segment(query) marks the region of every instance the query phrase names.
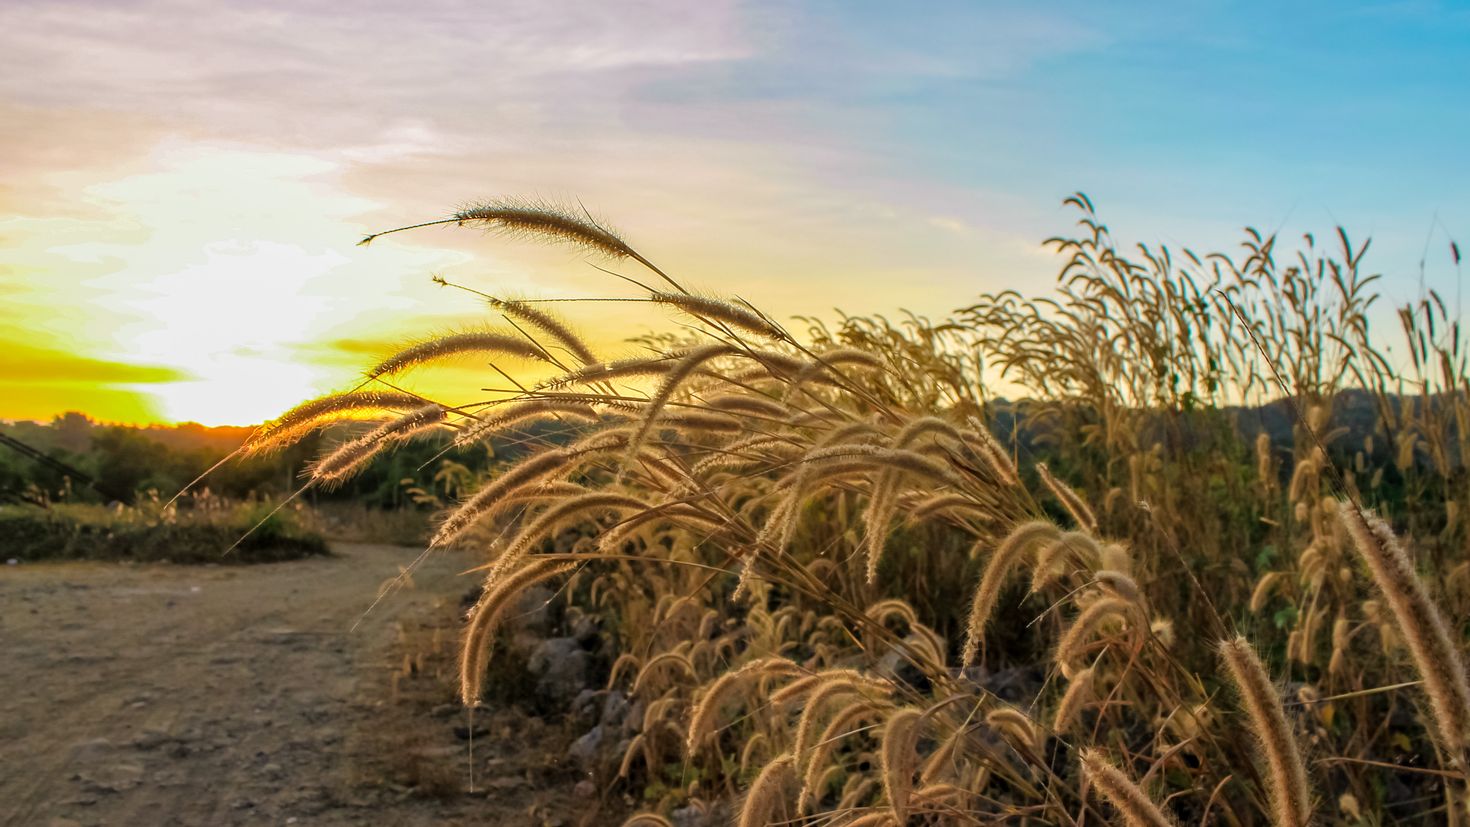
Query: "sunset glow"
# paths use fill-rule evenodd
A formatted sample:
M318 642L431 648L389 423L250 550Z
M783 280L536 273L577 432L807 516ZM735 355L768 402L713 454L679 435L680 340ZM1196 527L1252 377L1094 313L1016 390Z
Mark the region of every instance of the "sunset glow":
M1417 291L1426 234L1437 245L1466 229L1466 114L1453 79L1467 76L1466 15L1415 4L1348 11L1324 5L1292 59L1263 66L1247 38L1286 38L1290 20L1259 33L1246 8L1200 8L1211 23L1079 6L1042 12L1020 5L957 6L930 20L907 19L893 9L756 3L517 4L355 7L349 16L287 4L206 5L147 0L125 3L12 3L0 10L0 287L0 419L44 419L73 408L105 420L255 423L306 397L351 385L375 344L483 318L474 296L432 285L436 272L496 295L619 296L623 285L589 267L580 253L488 238L442 227L355 247L364 232L436 217L469 200L509 195L582 203L609 220L651 257L697 286L729 286L776 316L827 309L944 314L981 290L1045 282L1057 266L1039 241L1067 226L1060 198L1086 189L1125 236L1138 225L1167 243L1227 247L1250 221L1289 233L1341 224L1375 236L1374 260L1400 295ZM648 308L577 304L567 312L592 338L614 343L630 328L663 328L667 320ZM1201 51L1196 78L1154 72L1159 52ZM1316 117L1313 103L1351 97L1357 122L1332 127ZM433 385L472 394L491 380L469 365ZM1430 263L1429 286L1452 285L1454 270ZM1242 71L1256 84L1249 98L1231 85ZM1377 163L1393 140L1393 175Z

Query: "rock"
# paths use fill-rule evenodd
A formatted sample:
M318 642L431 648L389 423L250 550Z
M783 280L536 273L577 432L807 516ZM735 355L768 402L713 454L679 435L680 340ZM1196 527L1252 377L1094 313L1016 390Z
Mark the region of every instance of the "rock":
M136 764L121 763L106 766L78 775L80 781L90 789L101 792L120 792L134 788L140 784L144 775L143 767Z
M455 737L461 740L469 740L472 736L475 738L482 738L488 735L490 731L487 727L481 726L477 726L472 730L467 726L458 726L453 729Z
M629 706L626 696L619 690L610 690L605 696L601 713L600 723L610 729L620 728L627 717Z
M673 810L670 814L670 820L677 827L713 827L729 823L730 816L722 802L710 805L700 801L696 801L685 807Z
M494 778L485 783L491 789L503 791L519 788L528 784L527 780L523 777L512 775L507 775Z
M541 697L550 703L563 706L588 687L591 657L579 644L575 638L560 637L544 640L532 654L527 665L528 672L537 678L537 690Z
M172 739L168 733L157 729L146 729L133 737L130 742L133 747L139 750L148 751L155 749Z
M958 671L956 677L969 681L1010 703L1022 703L1036 696L1046 682L1046 672L1041 664L1033 664L991 672L983 666L974 666Z
M878 661L876 671L881 675L910 686L922 693L929 691L930 683L928 676L915 665L916 655L922 642L911 634L886 652Z
M583 779L574 786L573 793L575 797L582 799L590 799L596 797L596 785L589 779Z
M542 585L536 585L523 590L518 598L512 611L507 613L506 624L511 632L520 631L528 632L540 637L545 637L550 634L552 622L549 603L556 594L552 590Z
M568 755L584 772L592 772L598 764L602 747L606 739L606 731L601 725L597 725L574 742L568 749Z
M595 648L600 641L601 635L600 628L596 620L574 607L567 610L566 624L573 638L585 648Z
M100 760L113 751L114 745L107 738L97 738L78 743L73 756L73 761L80 763L86 763Z
M63 801L63 804L74 806L92 806L96 804L98 799L94 796L85 795Z
M623 732L629 735L635 735L642 732L645 713L645 703L640 699L635 699L627 708L622 727Z
M571 721L577 729L585 729L602 722L601 710L603 705L600 701L604 691L588 688L579 692L570 706Z

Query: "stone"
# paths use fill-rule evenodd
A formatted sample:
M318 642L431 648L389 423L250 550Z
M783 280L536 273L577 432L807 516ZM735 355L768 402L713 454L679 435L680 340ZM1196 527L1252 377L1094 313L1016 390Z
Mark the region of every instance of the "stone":
M133 737L130 742L133 747L139 750L148 751L155 749L172 739L168 733L157 729L146 729Z
M125 763L104 766L78 775L82 783L91 789L101 792L121 792L138 786L143 779L144 769L141 765Z
M609 728L620 728L626 719L629 709L629 704L626 696L620 690L610 690L605 696L601 713L600 723Z
M592 772L599 762L600 754L603 745L606 740L606 731L601 725L597 725L576 740L568 749L568 755L583 771Z
M642 732L645 713L645 705L642 699L634 699L628 707L622 725L623 732L631 736Z
M568 609L566 623L572 637L584 648L595 648L600 641L601 631L598 623L594 618L575 608Z
M712 805L699 802L673 810L670 814L670 821L677 827L714 827L730 823L731 817L723 802L717 802Z
M566 637L544 639L532 654L527 665L528 672L537 678L537 689L542 698L553 704L564 705L573 699L584 689L588 688L591 657L580 645L575 638Z
M458 726L452 731L457 739L467 741L472 737L477 738L482 738L488 735L490 731L487 727L481 726L477 726L472 730L467 726Z
M522 591L511 612L507 613L506 624L511 632L525 631L544 638L551 633L552 618L549 604L556 593L543 585L534 585Z
M579 692L571 704L569 710L572 722L578 729L584 729L601 722L601 712L602 708L601 697L604 691L588 688Z

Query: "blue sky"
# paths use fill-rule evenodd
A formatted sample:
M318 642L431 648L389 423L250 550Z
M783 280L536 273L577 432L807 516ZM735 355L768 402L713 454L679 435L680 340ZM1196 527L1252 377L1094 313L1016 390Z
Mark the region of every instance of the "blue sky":
M0 312L0 352L27 354L29 369L0 362L0 418L41 417L75 407L109 418L253 422L298 399L349 383L369 343L476 319L478 306L427 281L437 271L493 292L543 296L604 295L614 288L576 255L444 230L397 236L366 249L352 246L362 232L434 217L467 200L507 195L583 201L688 282L742 295L778 316L827 310L948 312L983 290L1047 291L1057 266L1039 242L1070 227L1061 199L1084 189L1121 240L1230 249L1244 226L1323 234L1338 223L1375 243L1367 261L1395 302L1416 296L1422 255L1427 286L1455 290L1448 240L1469 236L1470 8L1445 4L1088 3L504 2L223 3L182 0L67 0L0 4L0 285L12 299ZM572 319L609 346L668 319L601 305Z

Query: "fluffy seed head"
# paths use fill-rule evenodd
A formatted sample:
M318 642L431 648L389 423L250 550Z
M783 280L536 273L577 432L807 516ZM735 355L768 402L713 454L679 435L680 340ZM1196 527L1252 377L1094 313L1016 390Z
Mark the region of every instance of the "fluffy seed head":
M1295 737L1286 718L1280 698L1270 677L1251 646L1242 636L1220 644L1220 652L1230 677L1239 692L1269 769L1267 779L1275 824L1279 827L1305 827L1310 821L1312 808L1306 772Z
M1128 827L1171 827L1175 824L1150 797L1121 770L1108 761L1100 751L1095 749L1082 750L1080 757L1085 777L1119 813Z
M1377 517L1369 517L1351 503L1344 502L1339 506L1338 515L1391 611L1397 626L1424 681L1424 688L1430 699L1435 727L1442 747L1453 762L1463 763L1470 735L1470 690L1459 648L1455 644L1442 614L1430 599L1408 556L1389 526Z

